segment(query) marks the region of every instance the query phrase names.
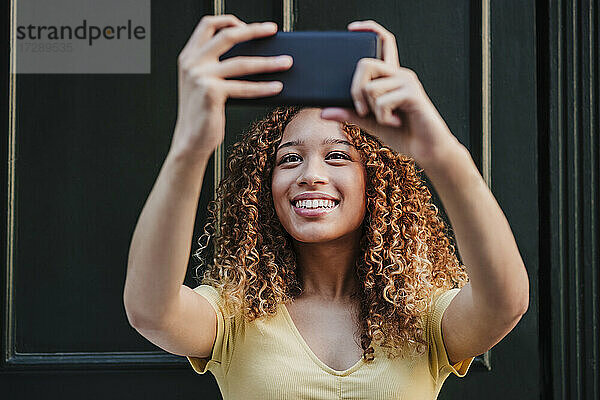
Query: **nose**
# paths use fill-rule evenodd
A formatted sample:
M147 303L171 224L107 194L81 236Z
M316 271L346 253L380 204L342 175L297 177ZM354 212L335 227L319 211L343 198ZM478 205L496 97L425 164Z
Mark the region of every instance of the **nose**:
M297 180L297 184L301 185L302 183L312 186L318 183L324 184L328 183L328 179L326 176L325 169L323 165L318 158L314 158L306 161L303 166Z

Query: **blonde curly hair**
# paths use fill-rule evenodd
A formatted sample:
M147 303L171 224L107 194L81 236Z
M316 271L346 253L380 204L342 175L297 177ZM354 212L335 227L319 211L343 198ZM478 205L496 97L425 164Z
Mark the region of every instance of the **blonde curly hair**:
M373 342L386 350L389 358L399 355L421 355L426 351L427 343L423 327L423 314L430 306L435 291L465 286L469 277L458 260L453 246L447 236L448 230L431 200L430 191L420 178L413 159L394 151L374 136L362 130L356 125L344 122L341 126L349 141L355 145L362 158L366 172L366 214L363 223L360 254L355 263L355 276L359 285L359 313L361 346L364 361L374 360ZM291 236L283 227L276 215L270 185L276 150L286 126L303 107L294 106L273 108L263 119L253 122L238 142L234 144L226 163L226 175L218 185L216 199L209 202L207 221L198 240L199 248L193 255L200 261L194 277L202 283L215 287L224 299L226 309L233 313L242 312L247 322L277 312L277 304L291 301L302 292L302 283ZM203 256L213 238L212 262L207 264ZM197 276L199 268L206 268L202 277Z

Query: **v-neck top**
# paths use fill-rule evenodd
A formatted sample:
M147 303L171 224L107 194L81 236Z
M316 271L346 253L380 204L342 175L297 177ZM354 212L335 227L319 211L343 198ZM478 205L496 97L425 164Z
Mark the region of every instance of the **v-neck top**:
M441 321L443 313L460 289L453 289L437 294L430 309L425 315L425 321L428 349L422 356L415 358L387 358L384 350L373 344L375 359L370 362L360 359L348 369L340 371L331 368L317 357L300 334L284 304L279 304L276 315L259 318L248 324L241 315L229 315L217 290L210 285L200 285L193 290L207 299L217 314L217 332L211 356L206 358L186 356L195 372L203 374L209 371L214 375L224 400L237 399L278 399L378 399L436 399L445 380L451 373L459 377L465 377L474 357L450 365L441 334Z
M325 371L333 375L340 376L346 376L353 372L357 369L361 367L364 362L362 357L352 366L345 370L341 371L333 369L319 359L306 342L297 328L287 308L284 304L279 304L279 310L285 318L291 330L296 337L297 341L307 354L314 362L317 365Z

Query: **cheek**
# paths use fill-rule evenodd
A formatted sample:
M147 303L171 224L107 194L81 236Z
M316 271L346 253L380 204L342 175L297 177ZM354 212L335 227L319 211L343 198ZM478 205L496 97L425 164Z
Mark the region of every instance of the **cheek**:
M282 181L281 177L274 174L271 183L271 191L276 211L283 205L287 202L287 195L285 183Z
M366 212L367 201L366 192L366 177L363 170L357 172L357 176L352 184L352 190L353 202L356 207L361 213L364 216Z
M365 178L362 171L358 171L350 176L343 180L343 184L344 190L349 197L350 195L354 202L364 202L366 193L365 194L366 189L365 184Z

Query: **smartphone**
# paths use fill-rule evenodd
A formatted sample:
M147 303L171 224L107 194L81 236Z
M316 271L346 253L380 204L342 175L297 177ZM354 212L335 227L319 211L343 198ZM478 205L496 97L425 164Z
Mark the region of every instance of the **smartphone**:
M269 37L254 39L236 44L218 59L222 60L237 56L266 56L289 55L293 57L293 64L289 69L282 71L233 77L228 79L260 81L272 81L277 80L283 82L283 89L274 96L251 98L227 98L227 104L242 105L294 105L354 107L350 91L353 75L359 60L366 57L381 59L381 39L376 33L368 31L294 31L292 32L279 32Z

